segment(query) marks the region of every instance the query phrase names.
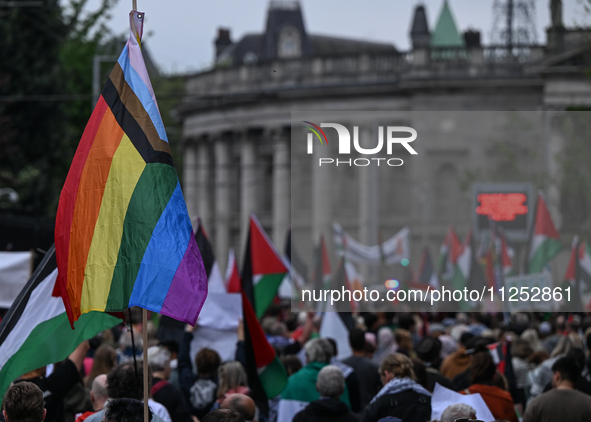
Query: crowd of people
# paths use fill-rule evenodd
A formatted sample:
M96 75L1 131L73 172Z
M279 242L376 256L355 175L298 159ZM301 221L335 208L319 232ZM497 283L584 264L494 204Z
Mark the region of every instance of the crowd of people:
M318 421L409 422L477 420L479 409L454 399L441 405L438 392L451 390L460 397L479 394L494 420L515 422L591 421L591 316L569 314L431 314L361 313L355 317L347 338L350 351L339 353L338 339L320 336L321 314L277 312L262 319L261 325L288 375L287 384L281 393L261 405L252 381L247 376L243 328L239 328L234 360L224 362L214 348L203 348L191 357L192 326L175 335L160 336L150 323L146 328L150 344L146 356L149 366L149 420L156 422L209 422L213 421L312 422ZM141 328L121 325L79 345L67 359L48 368L40 368L17 378L4 396L1 419L10 422L137 422L144 420Z

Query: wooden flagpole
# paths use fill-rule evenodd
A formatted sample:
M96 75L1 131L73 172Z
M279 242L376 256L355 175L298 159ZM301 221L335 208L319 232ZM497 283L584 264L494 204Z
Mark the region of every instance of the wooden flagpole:
M132 0L132 10L137 10L137 0Z
M143 345L143 386L144 408L144 421L147 422L149 421L149 412L148 405L149 395L148 374L149 376L148 367L148 355L147 351L148 347L148 337L147 310L142 308L142 323Z

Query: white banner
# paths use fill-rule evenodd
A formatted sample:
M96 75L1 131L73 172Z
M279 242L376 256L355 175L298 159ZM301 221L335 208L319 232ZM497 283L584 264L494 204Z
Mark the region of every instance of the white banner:
M400 263L402 259L410 259L409 233L409 229L405 227L391 238L379 245L371 246L364 245L358 242L337 223L333 223L334 241L336 246L343 251L345 258L353 262L363 264L378 264L383 263L390 265Z
M191 361L194 365L194 359L199 350L205 347L215 350L220 356L223 362L233 360L235 360L235 354L237 339L237 330L239 322L242 318L242 301L240 293L209 293L197 321L197 325L193 333L193 339L191 343L190 350Z
M507 312L532 311L537 311L546 312L558 310L562 300L556 300L559 289L561 294L561 299L566 297L566 293L564 293L560 287L554 288L550 272L545 271L540 273L528 274L505 278L505 287L500 297ZM573 299L573 291L571 291L570 296L571 302Z
M0 308L9 308L30 277L32 264L32 252L0 252Z

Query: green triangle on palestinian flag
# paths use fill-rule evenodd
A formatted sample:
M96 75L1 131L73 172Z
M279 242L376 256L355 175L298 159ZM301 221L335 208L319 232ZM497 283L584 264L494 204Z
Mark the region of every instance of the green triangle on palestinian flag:
M533 235L531 239L530 250L528 261L528 273L540 273L548 263L553 258L561 251L562 247L559 236L545 203L542 193L539 192L534 225Z

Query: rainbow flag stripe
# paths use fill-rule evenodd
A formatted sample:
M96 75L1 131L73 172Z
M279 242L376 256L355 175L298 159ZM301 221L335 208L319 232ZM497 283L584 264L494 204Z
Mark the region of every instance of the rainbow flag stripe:
M172 158L169 144L140 49L144 14L133 10L130 14L131 33L129 39L104 88L81 139L60 197L56 221L55 239L58 277L54 294L62 296L71 324L85 313L92 311L116 312L131 306L138 306L194 325L207 295L207 278Z

